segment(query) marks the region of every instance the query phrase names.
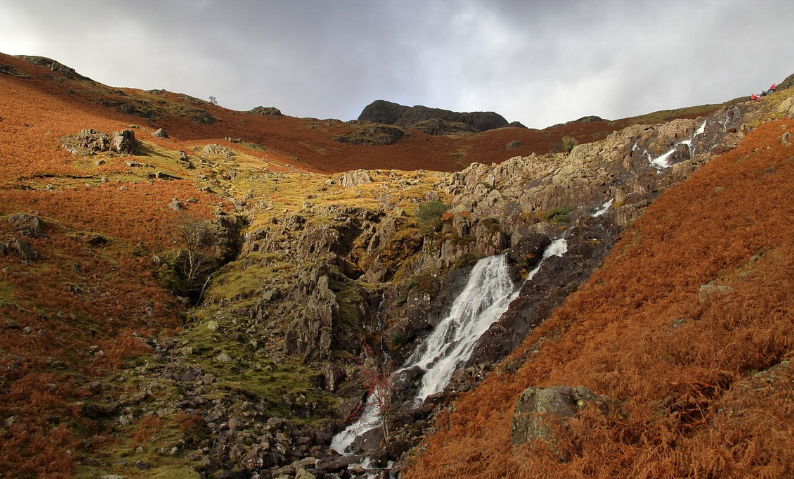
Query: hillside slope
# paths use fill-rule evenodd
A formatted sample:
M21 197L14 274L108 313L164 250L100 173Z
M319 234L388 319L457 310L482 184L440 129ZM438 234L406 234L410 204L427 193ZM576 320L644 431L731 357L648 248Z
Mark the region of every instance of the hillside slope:
M437 431L407 476L413 478L470 477L635 477L790 477L794 471L794 459L788 446L794 437L792 352L794 325L791 270L794 265L794 231L789 220L794 210L786 195L794 186L794 156L789 135L794 122L787 120L765 123L752 132L734 150L715 159L683 183L660 196L616 245L608 258L587 283L526 339L525 345L475 391L460 398L452 411L436 422ZM558 386L584 386L612 402L607 410L590 407L555 428L553 447L539 440L527 446L511 446L511 421L518 396L527 387Z
M567 237L572 254L554 261L523 287L513 312L490 329L469 368L457 374L454 384L418 409L408 406L400 412L395 441L369 444L377 464L411 457L410 448L458 391L473 388L538 323L588 276L624 230L665 190L679 184L721 152L728 151L764 120L792 115L790 94L782 93L761 102L699 107L616 121L588 118L540 130L501 128L479 133L437 136L365 122L290 118L268 107L240 113L174 92L112 88L95 82L52 60L32 57L27 60L0 54L0 438L0 477L250 477L340 474L362 475L359 456L341 456L328 448L332 435L342 429L365 391L360 374L375 361L404 360L440 319L478 258L504 252L514 281L524 279L552 240ZM568 153L561 143L564 134L580 143ZM651 161L664 155L671 163L663 167ZM413 386L408 380L402 392L407 400ZM543 308L529 304L536 297L543 299Z

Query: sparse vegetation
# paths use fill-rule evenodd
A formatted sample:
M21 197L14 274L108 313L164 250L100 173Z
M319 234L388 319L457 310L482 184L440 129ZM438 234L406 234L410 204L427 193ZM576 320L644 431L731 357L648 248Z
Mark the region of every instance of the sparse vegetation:
M543 217L545 221L552 223L568 223L569 221L570 208L563 206L558 206L544 213Z
M441 223L441 219L443 215L449 208L449 206L438 200L431 200L423 203L418 206L415 213L418 229L421 234L425 235L436 232Z
M577 142L575 138L574 138L570 136L566 135L561 138L562 149L567 153L570 153L577 144Z

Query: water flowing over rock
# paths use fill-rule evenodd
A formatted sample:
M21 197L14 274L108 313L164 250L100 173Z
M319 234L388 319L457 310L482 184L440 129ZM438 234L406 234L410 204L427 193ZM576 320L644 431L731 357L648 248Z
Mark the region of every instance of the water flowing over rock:
M453 304L449 315L437 325L432 334L425 339L408 359L404 369L421 368L424 372L420 389L416 396L416 401L420 403L429 396L442 390L458 366L465 363L468 359L478 338L507 308L515 288L512 282L509 266L505 257L501 255L482 259L473 269L466 287Z

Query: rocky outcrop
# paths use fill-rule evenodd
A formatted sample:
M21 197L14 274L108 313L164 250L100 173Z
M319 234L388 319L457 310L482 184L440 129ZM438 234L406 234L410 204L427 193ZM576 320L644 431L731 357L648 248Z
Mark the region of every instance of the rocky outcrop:
M134 131L128 129L115 132L110 135L90 129L84 129L75 134L61 138L61 146L73 155L77 155L86 156L101 152L111 151L122 154L131 154L135 152L136 142Z
M339 176L336 180L340 185L346 188L353 187L372 182L371 176L366 171L360 169L353 171L344 173Z
M331 137L335 141L357 145L364 145L383 146L393 144L406 135L403 129L393 126L366 123L362 125L360 122L349 122L348 124L353 125L353 131L347 134Z
M74 69L69 67L49 58L40 56L18 55L16 57L36 65L49 69L50 71L58 73L65 78L76 80L83 80L93 82L90 78L84 76L77 73Z
M123 130L114 132L111 141L111 150L123 154L130 154L134 153L136 142L135 136L133 130Z
M17 213L8 217L8 221L22 235L32 238L38 238L44 236L44 226L41 220L36 216L23 213Z
M282 112L278 108L272 107L268 107L258 106L245 113L253 115L262 116L273 116L277 117L282 115Z
M365 107L357 120L367 121L406 128L418 129L427 133L441 135L463 130L479 132L508 126L508 122L499 114L492 112L482 112L460 113L422 106L409 107L382 100L378 100Z
M329 272L327 266L323 265L305 273L298 279L295 289L295 293L303 298L298 304L303 304L301 313L297 317L290 325L285 338L285 349L288 354L301 354L305 362L314 359L327 359L331 353L333 332L338 327L339 315L339 306L334 292L329 289Z

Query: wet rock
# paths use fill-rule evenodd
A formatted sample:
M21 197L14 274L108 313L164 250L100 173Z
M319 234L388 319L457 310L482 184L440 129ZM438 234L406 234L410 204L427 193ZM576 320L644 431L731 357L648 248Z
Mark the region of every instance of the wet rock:
M346 469L350 466L361 462L362 457L357 455L349 455L345 456L342 456L328 460L320 461L317 466L317 469L323 473L330 474L338 473Z

